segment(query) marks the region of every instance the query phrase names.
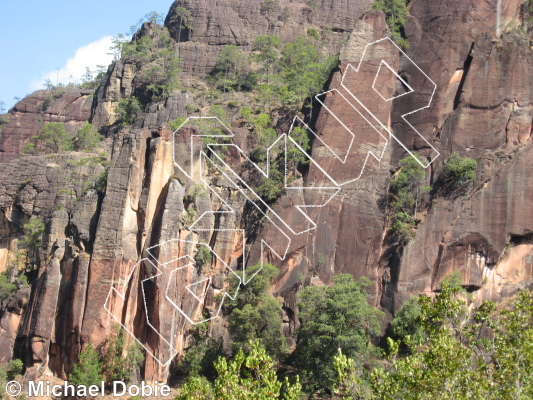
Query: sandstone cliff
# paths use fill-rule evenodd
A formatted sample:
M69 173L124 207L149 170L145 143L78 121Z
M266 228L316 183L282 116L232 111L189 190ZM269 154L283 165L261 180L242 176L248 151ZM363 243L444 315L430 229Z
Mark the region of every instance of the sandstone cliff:
M272 292L284 298L284 331L289 337L297 326L296 294L303 284L327 284L335 274L344 273L371 278L374 303L392 314L412 294L433 292L447 273L459 270L465 286L479 299L500 299L533 282L533 172L532 155L533 87L531 83L533 56L529 39L519 30L521 1L504 1L502 35L496 36L496 0L443 1L412 0L405 34L411 43L406 57L388 42L378 43L366 56L364 68L355 73L348 66L358 64L366 45L389 35L382 12L366 12L372 1L321 0L311 7L296 1L281 1L279 7L264 11L261 1L183 1L173 3L165 23L182 63L184 87L163 101L148 105L145 113L130 130L113 126L118 100L131 97L138 86L136 65L120 60L111 65L104 81L95 92L73 89L37 92L17 103L0 127L0 270L12 264L19 250L22 226L34 215L47 223L40 255L40 267L30 288L21 288L4 305L0 323L0 361L6 361L15 356L24 360L28 378L50 374L66 378L81 348L88 343L101 344L109 334L112 323L119 322L141 342L149 353L141 374L148 381L167 379L175 363L169 362L186 348L191 315L216 316L227 270L257 263L263 257L281 270ZM299 186L276 201L270 215L278 215L293 231L269 222L216 167L190 178L174 163L187 163L198 127L184 127L175 137L166 122L188 115L186 105L210 105L197 94L206 87L196 77L210 73L223 46L234 43L249 52L251 41L259 35L278 35L283 43L293 40L315 26L331 32L322 45L331 53L340 52L340 61L329 82L330 92L318 99L314 116L307 122L317 134L310 156L316 161L294 185ZM428 159L440 153L428 169L427 184L438 186L443 165L453 151L478 160L477 180L459 197L443 196L437 190L423 199L415 238L403 249L391 241L386 201L391 175L408 149ZM110 163L86 161L87 155L76 153L41 156L20 156L21 147L48 122L64 122L72 133L87 119L112 136L106 139ZM410 85L422 81L418 94L383 102L371 89L383 59ZM343 183L362 173L359 179L342 185L340 192L325 206L307 212L317 227L311 230L294 205L323 205L328 193L303 189L326 186L330 180ZM181 258L194 254L197 242L208 243L219 257L199 271L189 268ZM249 132L233 120L233 142L246 152L253 150ZM406 118L422 136L417 135L401 116L428 103L432 93L416 65L438 86L430 107ZM381 124L370 123L347 102L354 92ZM397 89L397 77L388 74L379 82L390 97ZM204 215L200 229L192 230L187 212L192 204L197 216ZM209 321L211 334L226 338L222 318ZM278 132L289 130L288 115L277 115ZM107 167L107 186L104 192L97 183ZM156 265L173 263L156 278ZM184 26L181 15L186 9L193 22ZM179 312L168 300L166 288L173 290L172 301L184 312ZM197 184L203 186L203 195L190 196ZM333 156L330 151L346 154L346 163ZM287 254L282 261L274 253L282 248ZM243 161L237 152L228 158ZM201 161L192 168L200 172Z

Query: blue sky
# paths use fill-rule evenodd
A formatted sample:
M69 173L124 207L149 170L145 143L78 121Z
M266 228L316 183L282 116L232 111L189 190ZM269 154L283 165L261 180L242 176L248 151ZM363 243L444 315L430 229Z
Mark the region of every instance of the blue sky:
M73 1L59 0L45 1L30 0L23 2L0 0L3 17L1 25L0 44L0 100L6 104L6 111L15 104L14 96L22 98L35 90L44 88L42 84L45 78L50 78L54 84L58 81L68 83L70 75L79 80L87 65L92 68L98 64L109 63L112 57L107 55L111 37L121 33L125 33L145 15L153 10L165 16L174 0L109 0Z

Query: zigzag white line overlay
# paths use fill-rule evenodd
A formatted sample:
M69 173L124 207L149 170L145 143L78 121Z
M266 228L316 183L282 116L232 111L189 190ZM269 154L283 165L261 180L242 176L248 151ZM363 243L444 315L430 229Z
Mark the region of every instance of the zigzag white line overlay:
M242 258L246 261L246 229L223 229L203 228L197 225L209 215L224 214L235 214L235 210L212 188L203 171L204 164L220 173L276 228L286 244L279 252L264 239L260 237L260 268L251 276L247 278L245 262L242 263L242 277L237 273L205 243L179 239L172 239L146 249L149 258L142 259L133 267L127 278L120 291L111 286L103 308L163 367L167 366L178 353L170 338L166 338L150 322L146 300L145 283L150 280L154 281L163 274L163 270L177 262L179 266L169 272L172 279L181 270L195 267L195 260L188 254L178 258L163 262L159 262L156 249L174 242L194 247L203 246L212 253L238 284L234 292L222 291L223 295L216 313L212 317L196 321L175 302L169 293L171 278L164 292L165 298L190 324L195 325L211 320L219 315L225 298L235 299L241 284L246 285L263 269L265 252L268 248L279 260L285 260L289 251L292 237L312 231L316 228L316 224L305 211L306 208L318 208L326 206L341 190L343 185L360 179L371 156L379 163L382 159L389 141L376 126L376 124L393 138L426 169L440 154L404 117L429 107L436 91L436 84L389 38L383 38L366 45L357 68L348 63L340 83L341 87L372 117L371 121L337 89L332 89L314 97L321 105L349 134L351 138L344 155L340 155L326 143L302 120L296 116L293 120L288 133L281 134L267 149L266 171L251 160L243 150L231 143L206 144L207 149L212 155L212 159L202 150L198 151L199 176L194 176L195 154L195 138L233 138L234 134L218 117L189 117L174 131L172 151L174 165L190 180L200 180L226 209L204 212L188 228L190 232L239 232L242 236ZM431 95L427 105L402 115L402 118L413 130L436 154L429 162L419 159L393 134L391 130L370 111L345 84L346 74L359 72L369 47L388 40L404 57L411 62L433 87ZM225 161L217 149L232 147L265 178L269 178L271 174L270 156L275 146L284 145L284 190L319 190L326 194L326 198L321 204L303 205L294 205L308 223L307 229L295 230L236 173ZM354 143L355 133L319 98L330 93L340 97L375 130L383 142L379 151L368 150L359 175L343 182L337 181L295 141L291 134L296 126L302 126L340 162L346 164ZM126 290L140 264L152 267L156 273L142 280L141 285L147 324L168 348L168 352L164 358L148 349L109 308L109 302L112 295L125 302ZM296 147L327 179L332 185L316 187L293 187L287 182L288 170L287 144ZM382 59L372 84L372 89L386 102L416 92L413 88L393 70L387 62ZM190 169L181 165L176 154L176 138L180 129L195 120L210 121L223 127L225 131L221 134L193 134L190 139ZM374 86L383 67L388 68L409 91L386 99ZM185 291L201 305L205 302L206 290L200 298L192 288L201 285L208 286L212 277L204 277L185 286Z

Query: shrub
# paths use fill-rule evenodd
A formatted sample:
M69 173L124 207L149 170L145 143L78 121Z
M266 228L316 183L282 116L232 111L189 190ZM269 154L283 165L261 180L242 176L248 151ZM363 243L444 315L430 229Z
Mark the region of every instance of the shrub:
M448 161L444 166L444 171L448 178L452 180L456 185L462 186L471 182L476 179L476 174L477 162L473 159L467 157L463 158L459 156L458 152L453 152Z
M318 30L314 28L308 28L307 31L307 36L314 39L319 40L320 38L320 34Z
M38 251L41 246L43 237L45 230L45 225L41 222L39 218L35 217L31 217L27 224L23 225L23 236L21 242L25 245L32 260L37 259Z
M401 47L408 46L408 42L406 39L402 39L401 32L402 29L407 20L408 10L407 6L408 0L378 0L373 4L373 8L383 11L386 16L387 22L391 30L393 39L400 45L399 41L401 41Z
M140 346L136 342L128 347L126 344L126 340L123 329L117 324L113 324L111 334L106 341L102 349L102 373L108 385L112 385L112 381L129 381L136 370L144 359Z
M200 269L212 261L213 256L211 252L207 247L203 246L198 246L197 249L194 259L197 268Z
M8 377L9 379L13 379L18 376L22 375L24 365L21 359L12 359L8 364L7 370L8 372Z
M60 122L51 122L44 125L41 131L30 139L30 142L23 147L23 153L38 154L46 152L50 152L55 153L66 150L72 150L72 141L70 135L66 132L65 125Z
M10 283L5 273L1 273L3 274L0 274L0 302L2 302L11 296L17 289L17 288L16 284L12 283Z
M400 211L394 214L392 223L391 230L395 235L400 245L404 245L414 238L415 234L416 223L411 215L405 212Z
M129 99L121 98L119 101L115 111L121 124L128 126L132 125L135 120L143 114L140 102L136 97L133 97Z
M98 358L98 354L90 342L85 349L79 354L78 361L74 366L69 378L70 383L76 386L81 385L88 386L93 385L97 385L99 386L102 380L102 368Z
M77 130L77 134L74 139L73 144L74 149L76 150L91 151L95 149L103 138L96 130L94 126L87 121L86 120L82 127Z
M390 188L394 199L392 203L392 208L398 211L413 212L420 192L426 192L429 188L422 185L425 177L425 170L414 157L409 156L399 161L400 169L399 173L391 180Z
M368 358L374 351L369 339L380 334L380 320L384 314L369 304L366 288L372 284L368 279L364 278L357 282L349 274L340 274L333 278L333 285L320 287L310 286L304 289L301 295L301 301L298 306L301 325L297 332L297 346L295 354L297 363L310 389L315 390L330 391L336 381L336 375L333 364L334 358L340 348L348 357Z

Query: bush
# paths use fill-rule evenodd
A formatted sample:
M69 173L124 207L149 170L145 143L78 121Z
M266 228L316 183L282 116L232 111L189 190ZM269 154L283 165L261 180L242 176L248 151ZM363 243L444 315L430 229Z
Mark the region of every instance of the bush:
M374 352L370 339L377 336L381 332L380 321L384 314L369 304L366 288L372 284L368 279L364 278L357 282L349 274L340 274L333 278L333 285L320 287L310 286L304 289L301 295L301 301L298 306L301 325L297 332L297 346L295 354L297 363L304 377L306 383L311 390L331 391L336 381L336 375L333 365L334 357L340 348L348 357L367 358Z
M2 302L11 296L17 289L17 288L16 284L12 283L9 282L8 278L5 273L1 273L3 274L0 274L0 302Z
M22 375L24 365L21 359L12 359L8 364L7 370L8 372L8 377L9 379L13 379L18 376Z
M126 340L123 329L117 324L113 324L111 334L106 341L102 349L102 373L107 384L111 386L113 381L129 381L144 359L140 346L135 342L131 346L126 346Z
M87 386L94 385L100 386L102 379L102 368L98 358L98 354L90 342L85 349L79 354L78 361L74 366L69 378L70 383L76 386L81 385Z
M408 337L415 342L421 341L424 337L423 331L418 320L421 316L421 308L418 300L418 296L414 296L407 300L395 314L390 326L390 330L393 337L403 340L406 340Z
M416 223L412 216L407 213L403 212L398 212L393 215L393 222L390 230L394 233L397 238L400 245L404 245L414 238L415 234Z
M77 130L77 134L74 139L73 144L74 149L81 151L91 151L95 150L98 145L103 138L96 130L94 126L87 121L86 120L82 127Z
M131 126L135 120L143 114L140 101L135 97L129 99L121 98L119 101L115 111L121 124L127 126Z
M22 244L26 246L31 261L38 260L38 251L42 244L43 236L45 232L45 225L41 222L39 218L35 217L31 217L27 224L23 225L23 236L21 240Z
M210 263L213 257L212 253L211 252L207 247L203 246L198 246L197 249L194 259L197 269L199 270L209 263Z
M458 152L453 152L448 161L444 166L444 171L448 179L452 180L456 185L462 186L467 184L475 180L476 178L477 161L473 159L467 157L463 158L459 156Z
M400 46L405 48L409 46L408 40L402 38L401 31L404 25L407 21L408 10L407 6L408 0L378 0L373 4L373 8L383 11L385 13L387 21L392 33L392 37Z
M30 139L30 142L23 147L23 152L29 154L56 153L58 152L72 149L72 140L70 136L66 131L64 123L59 122L52 122L45 124L41 131Z

